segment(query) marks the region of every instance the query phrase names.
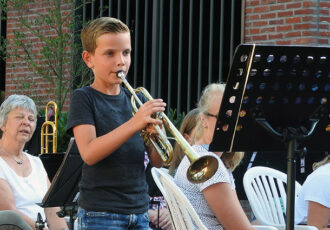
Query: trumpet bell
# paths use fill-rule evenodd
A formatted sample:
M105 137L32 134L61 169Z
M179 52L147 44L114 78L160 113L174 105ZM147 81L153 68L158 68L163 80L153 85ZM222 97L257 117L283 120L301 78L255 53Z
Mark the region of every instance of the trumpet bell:
M206 181L209 179L214 175L217 170L218 166L218 161L215 157L208 155L206 156L202 156L196 159L195 161L191 162L190 166L187 171L186 175L188 180L193 183L201 183Z

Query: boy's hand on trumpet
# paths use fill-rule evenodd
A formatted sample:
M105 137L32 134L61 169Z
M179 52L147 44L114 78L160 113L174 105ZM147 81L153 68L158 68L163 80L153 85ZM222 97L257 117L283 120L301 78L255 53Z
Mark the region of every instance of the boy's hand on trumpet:
M156 130L154 125L158 125L165 134L165 130L162 124L162 120L153 117L153 114L165 111L166 102L165 104L162 99L155 99L148 101L142 105L133 117L134 121L140 130L142 130L142 135L145 142L148 155L151 165L155 167L163 167L163 161L154 146L149 143L147 136L154 135L160 135ZM148 133L145 137L143 133Z
M133 118L134 122L137 126L139 130L146 129L152 133L154 133L155 130L153 124L157 125L162 126L162 121L156 118L153 118L152 115L158 112L162 112L165 111L166 103L164 103L162 99L154 99L149 101L148 101L142 105L136 113Z

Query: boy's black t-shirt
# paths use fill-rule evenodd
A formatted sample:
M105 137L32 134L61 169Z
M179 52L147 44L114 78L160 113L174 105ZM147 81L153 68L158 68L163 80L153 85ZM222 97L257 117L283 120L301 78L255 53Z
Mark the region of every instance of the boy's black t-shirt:
M105 211L126 214L135 214L147 212L149 202L148 189L145 176L144 160L145 148L142 138L138 132L106 158L95 165L89 166L86 164L83 165L81 182L79 184L80 195L78 202L79 206L89 211ZM72 128L78 125L85 124L95 125L97 137L104 135L118 127L132 117L131 95L127 89L122 87L119 95L106 95L88 86L74 91L71 96L69 114L67 126L67 131L72 134ZM146 101L143 95L138 95L142 102Z

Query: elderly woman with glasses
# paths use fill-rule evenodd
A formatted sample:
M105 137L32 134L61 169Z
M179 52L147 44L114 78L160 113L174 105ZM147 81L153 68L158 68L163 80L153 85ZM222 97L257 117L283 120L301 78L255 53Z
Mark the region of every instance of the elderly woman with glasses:
M208 147L212 140L217 120L219 110L225 87L224 84L213 83L207 86L204 90L198 104L199 116L194 137L193 146L194 150L201 156L207 155L211 155L217 158L219 166L214 176L208 180L204 182L196 184L189 182L186 176L186 172L190 164L189 159L185 156L182 160L175 175L175 181L185 194L190 201L206 227L211 230L220 229L234 230L243 229L248 230L253 228L245 214L239 202L235 189L234 179L232 173L243 157L243 153L221 153L223 152L214 153L208 151Z
M50 229L67 229L67 225L64 218L59 218L56 213L60 208L42 208L36 203L41 203L43 198L49 187L50 183L46 172L40 159L23 151L24 146L31 138L36 128L37 114L37 110L34 101L25 95L11 95L1 104L0 111L0 178L0 210L10 210L18 213L31 228L35 229L35 224L39 212L42 216L43 220L47 219L47 224Z

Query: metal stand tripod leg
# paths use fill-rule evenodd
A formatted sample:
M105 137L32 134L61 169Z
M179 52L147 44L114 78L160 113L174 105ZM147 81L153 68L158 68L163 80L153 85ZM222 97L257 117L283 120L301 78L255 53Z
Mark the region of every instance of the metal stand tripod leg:
M296 154L297 141L298 140L294 139L288 142L287 161L287 201L286 222L286 230L293 230L294 228L294 217L295 209L294 211L295 201L295 189L296 169L296 158L295 154Z

